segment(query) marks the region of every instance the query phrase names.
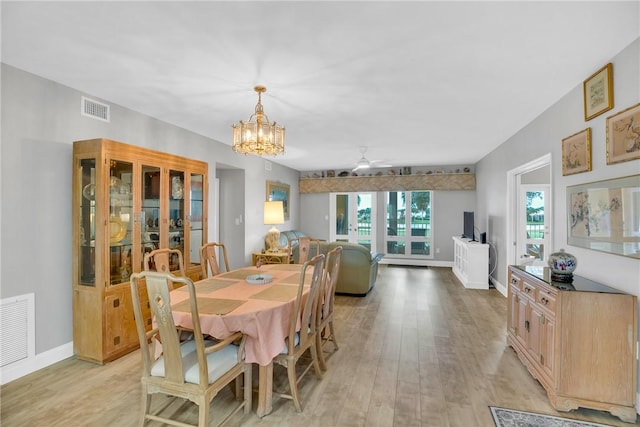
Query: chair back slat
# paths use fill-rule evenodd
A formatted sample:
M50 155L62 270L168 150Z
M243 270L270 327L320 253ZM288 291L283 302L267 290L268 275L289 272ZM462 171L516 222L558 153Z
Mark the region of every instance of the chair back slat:
M177 249L161 248L152 251L144 255L144 267L145 271L153 271L176 274L182 277L186 277L183 256L181 251ZM177 269L171 267L176 265L177 260Z
M320 289L322 282L324 267L324 254L319 254L303 264L301 271L297 296L291 316L289 327L289 337L287 345L289 346L289 354L293 354L295 347L297 329L299 328L299 346L304 347L309 340L315 338L317 306ZM306 272L308 268L314 268L309 285L309 291L305 299L304 294Z
M320 254L320 240L309 237L297 237L289 240L289 253L292 254L294 253L294 246L298 256L297 264L303 264L313 256ZM312 245L315 250L316 251L312 251Z
M203 277L215 276L221 273L220 265L218 261L218 257L217 253L218 249L221 251L226 272L230 271L230 268L227 255L226 247L223 243L217 242L209 242L201 247L200 252L200 261Z
M325 263L325 276L321 303L317 304L321 309L320 318L327 318L332 313L334 309L335 293L339 271L342 253L342 247L338 246L327 253Z

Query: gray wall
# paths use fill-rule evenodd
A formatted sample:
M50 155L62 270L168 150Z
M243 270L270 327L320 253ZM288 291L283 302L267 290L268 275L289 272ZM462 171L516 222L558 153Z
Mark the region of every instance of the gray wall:
M1 198L0 299L31 293L35 293L36 335L36 355L72 342L71 244L71 181L73 141L102 137L204 161L209 165L209 187L213 187L218 162L238 171L221 173L222 236L231 250L233 266L250 263L252 251L261 249L268 226L263 225L262 212L267 179L291 184L291 218L286 227L296 228L299 214L298 172L274 163L266 171L264 158L236 154L225 144L127 109L85 93L3 64L1 71L1 161L0 166ZM107 123L81 116L80 105L82 95L111 104L111 122ZM243 217L240 228L227 223L240 213ZM210 193L209 213L216 211L215 195ZM239 118L213 116L212 119L233 122ZM215 231L209 228L209 240Z
M552 219L554 224L551 251L564 248L578 258L576 273L632 294L640 295L640 260L567 245L567 229L566 186L632 175L640 173L640 159L612 165L606 165L606 117L616 113L640 102L640 38L636 40L611 60L613 64L614 108L585 123L583 111L583 95L582 82L576 82L576 87L532 122L476 164L477 189L476 194L476 217L478 222L487 224L488 238L498 249L498 266L493 275L494 279L505 286L508 262L506 258L506 214L507 172L551 152ZM591 126L592 138L592 171L568 176L562 176L561 159L561 139ZM610 60L603 59L602 66Z

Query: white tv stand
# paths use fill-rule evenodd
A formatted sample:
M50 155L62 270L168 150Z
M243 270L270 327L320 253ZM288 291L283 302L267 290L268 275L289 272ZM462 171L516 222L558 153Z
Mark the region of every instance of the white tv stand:
M453 272L465 288L478 289L489 289L488 281L489 269L489 245L454 236L454 253Z

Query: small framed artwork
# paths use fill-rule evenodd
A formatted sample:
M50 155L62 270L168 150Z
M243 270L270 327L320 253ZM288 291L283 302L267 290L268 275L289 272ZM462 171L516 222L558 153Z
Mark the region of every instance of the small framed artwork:
M290 190L290 185L277 182L267 181L266 190L266 201L283 201L284 217L287 222L290 217L289 212Z
M628 161L640 158L640 103L606 118L607 164L611 164Z
M583 84L584 110L585 122L613 108L614 103L613 98L613 79L612 64L609 63L585 80Z
M587 128L562 140L562 171L564 176L591 171L591 128Z

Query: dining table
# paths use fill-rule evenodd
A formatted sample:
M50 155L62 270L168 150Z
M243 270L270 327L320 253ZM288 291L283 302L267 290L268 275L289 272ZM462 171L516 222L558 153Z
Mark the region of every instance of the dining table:
M271 264L267 265L240 268L195 282L197 304L202 333L218 339L223 339L238 331L246 335L245 356L245 363L256 363L259 367L259 375L257 415L262 417L272 412L273 380L273 358L284 349L291 315L297 295L302 272L303 264ZM175 325L188 329L193 328L190 312L189 293L184 286L171 291L170 296ZM304 294L308 293L313 269L309 268L306 272Z

